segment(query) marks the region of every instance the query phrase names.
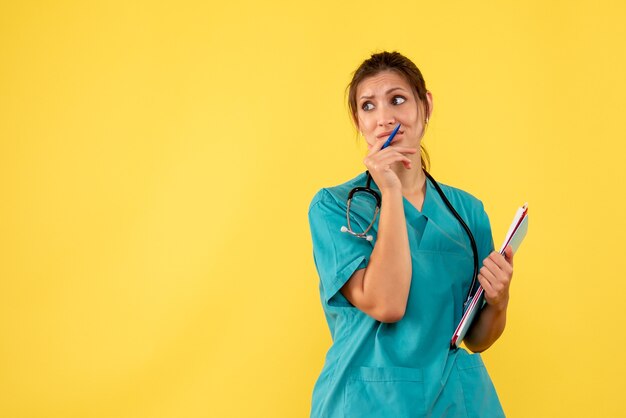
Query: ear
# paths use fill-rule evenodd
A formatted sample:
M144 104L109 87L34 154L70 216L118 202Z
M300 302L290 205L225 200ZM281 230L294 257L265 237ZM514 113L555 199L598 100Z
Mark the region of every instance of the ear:
M427 117L429 120L431 116L433 111L434 105L432 94L430 91L427 91L426 93L426 97L428 104L429 111Z

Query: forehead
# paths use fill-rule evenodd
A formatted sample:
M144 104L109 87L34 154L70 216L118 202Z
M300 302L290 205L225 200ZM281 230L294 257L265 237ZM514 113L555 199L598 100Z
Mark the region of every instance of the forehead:
M356 92L357 94L357 98L359 98L363 95L369 96L374 95L382 95L388 90L394 88L399 87L409 92L413 91L410 85L403 76L393 71L382 71L372 76L365 78L358 84Z

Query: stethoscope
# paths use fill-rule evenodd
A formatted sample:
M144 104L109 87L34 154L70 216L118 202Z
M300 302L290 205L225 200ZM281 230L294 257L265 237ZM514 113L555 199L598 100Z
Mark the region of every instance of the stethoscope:
M349 192L347 202L346 216L347 226L341 226L341 232L346 232L358 238L364 239L371 242L373 239L372 235L367 234L370 230L375 222L381 207L381 195L370 187L372 178L370 172L366 171L367 178L365 187L355 187ZM351 202L354 195L361 192L367 193L372 196L376 202L376 206L372 220L363 232L355 232L352 228L350 218L350 214ZM473 295L475 286L477 281L478 269L478 252L474 237L468 226L449 201L440 187L433 177L424 169L424 174L433 184L435 188L447 207L457 220L465 231L470 241L473 253L474 266L474 270L471 284L468 291L467 297L464 303L464 312Z

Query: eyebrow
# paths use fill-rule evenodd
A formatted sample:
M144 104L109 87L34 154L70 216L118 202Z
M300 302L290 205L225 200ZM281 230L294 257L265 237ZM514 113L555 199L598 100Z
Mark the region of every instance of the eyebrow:
M405 90L401 87L393 87L385 92L385 95L387 95L392 92L396 90L400 90L404 91ZM368 96L364 95L359 98L361 99L370 99L374 97L373 95Z

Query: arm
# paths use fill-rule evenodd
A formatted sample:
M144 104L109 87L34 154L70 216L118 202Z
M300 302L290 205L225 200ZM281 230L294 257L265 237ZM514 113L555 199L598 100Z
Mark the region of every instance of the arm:
M482 352L491 346L503 333L506 323L506 313L508 305L510 283L513 272L513 251L509 245L505 251L505 257L494 251L484 261L478 277L480 283L484 290L486 303L479 316L468 332L464 340L466 346L473 352Z
M415 154L418 149L392 146L382 149L384 138L372 146L364 162L373 178L381 191L382 199L377 239L367 267L356 271L341 289L341 293L355 306L378 321L385 322L397 322L404 316L410 287L412 271L411 258L404 209L401 182L390 166L395 163L402 163L406 169L411 169L411 160L404 154Z
M356 271L342 288L341 292L353 305L380 322L396 322L403 318L406 307L411 280L412 265L401 190L383 193L377 239L367 267Z

